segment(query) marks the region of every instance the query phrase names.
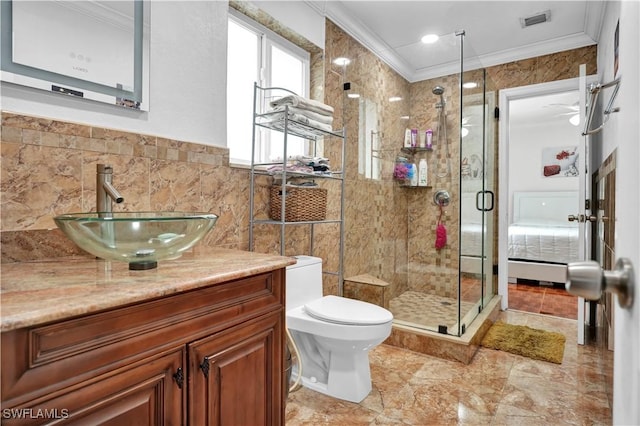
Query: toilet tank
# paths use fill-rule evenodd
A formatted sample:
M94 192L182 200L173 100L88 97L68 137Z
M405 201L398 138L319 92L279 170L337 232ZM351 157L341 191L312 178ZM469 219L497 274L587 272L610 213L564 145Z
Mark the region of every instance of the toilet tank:
M297 259L297 263L286 268L286 310L292 309L303 305L308 302L321 298L323 296L322 275L322 259L310 256L293 256Z

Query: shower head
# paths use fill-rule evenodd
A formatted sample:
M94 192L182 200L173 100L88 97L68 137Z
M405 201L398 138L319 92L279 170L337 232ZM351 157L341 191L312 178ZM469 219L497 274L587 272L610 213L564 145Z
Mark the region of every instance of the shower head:
M437 105L436 103L436 108L443 108L445 104L444 97L443 99L444 88L441 86L436 86L432 89L432 93L438 96L440 96L440 101Z

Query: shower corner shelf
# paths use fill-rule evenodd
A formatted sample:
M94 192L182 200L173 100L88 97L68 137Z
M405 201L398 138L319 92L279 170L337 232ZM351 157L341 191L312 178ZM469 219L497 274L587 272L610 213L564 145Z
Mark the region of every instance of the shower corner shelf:
M431 189L434 187L431 185L422 186L416 185L408 185L400 183L399 184L398 186L401 188L414 189Z
M274 114L266 111L269 100L279 97L297 94L289 90L278 87L262 87L255 83L254 88L254 95L252 152L257 152L256 142L256 135L259 128L272 130L283 134L284 139L282 161L263 163L257 163L252 153L250 171L249 214L249 250L253 252L255 248L254 229L256 225L280 226L280 254L285 257L285 231L286 227L306 225L310 227L308 255L314 256L314 235L320 233L314 230L314 225L329 224L339 224L339 244L338 267L337 271L322 271L326 274L337 276L339 292L342 296L343 277L345 176L344 171L346 151L346 141L345 130L324 130L289 118L283 119L275 119ZM339 181L340 200L339 209L339 218L327 218L323 220L299 221L286 221L286 214L280 214L280 220L260 218L256 217L254 205L256 200L255 178L261 175L270 175L272 184L285 186L288 179L322 180ZM341 155L339 167L328 174L305 173L287 170L287 145L289 136L295 136L303 138L308 145L310 154L315 157L318 153L318 149L329 144L336 143ZM268 173L264 167L274 165L281 166L282 170L275 173ZM286 211L286 197L282 197L282 213Z
M402 147L401 150L402 152L413 155L419 152L432 152L434 148L418 147Z

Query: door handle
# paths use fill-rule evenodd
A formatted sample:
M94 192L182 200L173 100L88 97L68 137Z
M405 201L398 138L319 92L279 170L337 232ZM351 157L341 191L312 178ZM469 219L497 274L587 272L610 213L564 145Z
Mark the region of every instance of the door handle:
M573 262L568 264L567 269L567 279L565 287L568 292L574 295L582 297L589 300L598 300L604 292L614 293L618 295L618 303L623 308L630 309L633 303L634 289L634 271L630 260L626 258L621 258L616 262L615 270L611 271L604 271L597 262L593 261Z
M586 217L586 220L593 223L597 222L597 216L593 215L590 215Z
M579 215L568 215L568 221L571 222L577 221L578 222L585 222L585 215L581 214L577 214Z
M494 194L492 191L484 190L485 191L480 191L476 193L476 209L480 211L489 212L487 211L492 211L494 207ZM490 206L485 208L484 203L485 199L484 197L486 193L490 196L489 201L490 199ZM480 205L480 200L482 196L482 198L483 206Z

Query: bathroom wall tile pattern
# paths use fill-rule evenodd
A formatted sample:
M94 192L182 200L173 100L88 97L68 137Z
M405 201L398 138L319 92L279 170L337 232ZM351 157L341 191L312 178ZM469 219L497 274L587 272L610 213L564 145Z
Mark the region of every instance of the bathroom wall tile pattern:
M245 170L235 173L228 166L228 149L186 142L29 116L2 111L2 163L1 200L2 262L9 262L71 255L82 253L56 229L53 218L57 214L95 210L95 183L96 163L110 164L115 168L114 184L125 197L125 203L114 206L114 210L144 211L163 210L209 211L220 214L220 210L237 213L233 220L227 214L208 236L207 241L223 244L231 248L246 248L241 239L246 233L237 234L238 221L246 221L246 204L241 195L247 194L248 174ZM224 227L224 221L236 222L235 228ZM224 192L215 191L215 186L226 186ZM229 209L229 196L235 208ZM220 180L212 181L211 176L218 176Z
M406 265L406 201L404 196L399 196L394 187L398 184L391 179L391 172L395 158L398 136L404 134L404 126L399 118L406 110L408 83L334 24L327 20L326 30L327 40L325 47L325 101L336 108L336 118L343 117L347 136L345 217L346 229L344 271L346 277L364 274L370 274L390 284L392 294L406 286L406 267L401 265ZM347 98L343 89L343 82L351 85L350 92L359 93L362 99L367 99L379 104L377 129L380 136L382 180L367 179L358 172L359 101ZM353 61L344 69L331 64L331 59L345 55ZM388 103L389 96L403 96L404 102Z

